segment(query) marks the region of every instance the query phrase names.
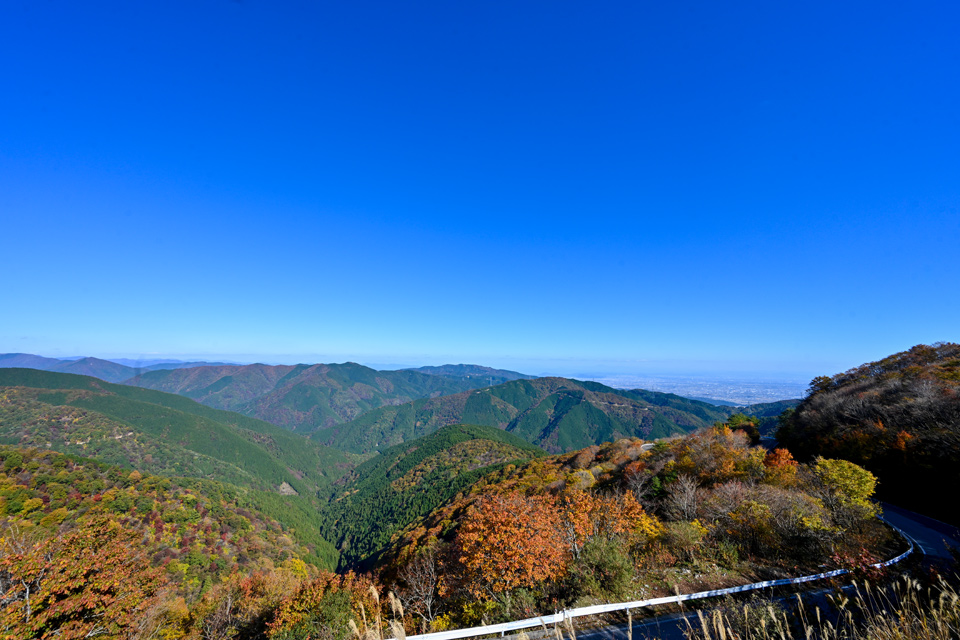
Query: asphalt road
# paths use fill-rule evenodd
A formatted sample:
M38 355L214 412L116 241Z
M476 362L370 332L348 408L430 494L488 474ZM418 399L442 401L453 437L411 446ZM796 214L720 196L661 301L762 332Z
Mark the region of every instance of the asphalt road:
M906 535L912 539L917 547L930 562L950 561L951 557L946 545L960 549L960 529L944 523L883 502L884 520L901 529Z
M888 504L883 504L884 520L897 527L915 543L915 553L922 553L926 561L932 564L939 564L949 562L951 557L946 545L950 545L960 549L960 532L957 528L910 511ZM688 625L699 629L700 623L695 609L686 612L668 615L636 622L633 626L633 640L655 639L666 640L684 640ZM623 624L581 631L577 633L577 640L624 640L627 636L627 625Z

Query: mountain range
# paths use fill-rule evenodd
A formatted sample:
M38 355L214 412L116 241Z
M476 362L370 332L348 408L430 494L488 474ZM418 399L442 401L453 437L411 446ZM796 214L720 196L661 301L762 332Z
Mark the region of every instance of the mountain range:
M544 537L535 562L573 537L576 549L557 570L555 588L564 602L636 599L644 594L629 592L655 569L672 581L690 574L689 566L723 566L725 575L750 576L800 562L823 563L823 536L845 511L830 512L808 489L819 491L814 470L799 474L790 453L748 449L745 436L722 425L649 447L650 440L727 422L736 409L653 391L616 389L594 382L529 376L467 364L421 370L378 371L359 365L213 365L142 372L124 385L93 377L9 365L76 366L123 373L96 359L45 362L23 354L7 354L0 369L0 526L29 527L57 544L90 530L98 535L129 528L130 554L144 554L143 567L169 581L170 610L200 630L244 597L275 601L271 588L301 594L300 584L317 585L318 569L371 569L384 580L396 578L409 598L412 578L423 576L478 589L495 573L470 573L467 555L450 555L475 543L482 558L492 546ZM799 454L847 457L857 454L892 486L904 462L914 490L956 484L956 435L960 345L921 347L831 378L814 379L811 394L786 422L781 441L794 437ZM755 525L772 508L786 505L792 515L770 544L757 537ZM681 513L678 479L695 478L694 491L709 498ZM743 407L745 415L772 420L792 402ZM78 583L78 598L91 598L87 583ZM493 566L502 566L510 545L502 547ZM649 565L637 574L635 552ZM864 546L852 538L844 552Z
M620 437L655 438L681 434L725 420L735 409L670 394L650 391L614 389L601 384L554 377L536 378L519 372L468 364L458 364L380 371L356 363L287 365L192 363L156 361L138 370L116 362L94 358L60 360L27 354L0 354L0 367L24 366L49 371L84 374L134 387L181 395L215 409L234 412L306 435L320 443L363 455L430 433L445 425L466 423L498 427L551 452L569 451ZM786 403L745 409L767 413L783 411ZM763 418L773 424L777 418Z
M353 419L366 412L385 405L399 405L416 399L438 397L488 385L488 376L471 375L463 377L450 374L434 375L414 370L379 371L354 363L335 364L267 365L262 364L223 366L151 371L128 380L126 384L187 396L209 406L242 413L293 430L304 432L328 428Z
M50 358L31 354L17 353L0 354L0 368L28 368L40 370L91 376L110 382L122 382L147 371L220 364L222 363L168 361L148 361L150 365L139 366L137 361L126 359L114 361L90 357L63 359Z
M347 451L369 453L429 434L443 426L464 423L498 427L550 452L569 451L625 437L639 437L650 439L685 433L726 419L731 414L728 409L668 394L640 390L632 391L614 389L595 382L584 382L562 378L543 378L516 380L493 386L430 399L422 399L398 406L386 406L370 411L339 427L312 433L313 439Z
M437 366L427 366L405 369L431 375L468 379L476 378L486 383L485 386L491 386L505 382L521 379L533 379L537 377L513 371L468 364L448 364Z

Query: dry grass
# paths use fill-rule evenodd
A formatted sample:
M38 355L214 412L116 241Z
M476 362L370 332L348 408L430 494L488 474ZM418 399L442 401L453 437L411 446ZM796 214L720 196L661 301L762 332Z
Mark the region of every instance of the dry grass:
M832 598L832 606L827 613L818 607L807 607L798 595L796 612L792 615L775 605L754 602L698 614L696 624L687 621L687 636L692 640L950 640L960 638L960 595L955 587L942 579L927 588L911 578L903 578L889 588L877 588L867 583L856 586L855 592L851 597L842 593Z

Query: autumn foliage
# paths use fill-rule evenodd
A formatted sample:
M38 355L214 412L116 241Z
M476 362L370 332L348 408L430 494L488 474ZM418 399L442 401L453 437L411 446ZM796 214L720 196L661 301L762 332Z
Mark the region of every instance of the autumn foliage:
M821 376L811 382L807 397L784 420L777 434L778 440L804 462L812 460L817 456L844 459L866 468L880 479L878 490L883 499L960 525L960 502L945 499L929 487L958 486L960 478L960 343L937 343L932 345L920 345L874 362L867 363L831 377Z
M385 556L384 573L416 611L422 631L535 615L545 609L670 593L692 573L708 576L686 588L697 589L739 583L777 568L774 576L827 564L836 551L861 544L863 528L875 512L871 506L872 476L862 468L829 459L803 466L785 449L768 450L752 446L748 434L720 425L645 450L640 440L628 439L509 467L488 475L470 490L400 536Z
M786 449L753 448L743 431L721 425L647 448L640 439L624 439L566 454L501 465L396 537L373 575L322 572L306 564L281 527L241 506L242 496L211 484L185 487L172 480L37 451L2 448L0 544L0 636L11 639L105 637L177 639L238 638L338 640L385 628L388 615L412 630L426 631L534 615L547 610L613 600L635 599L738 582L769 572L796 571L799 564L817 566L861 549L869 538L876 479L865 469L843 460L817 459L811 464L799 464ZM397 591L406 613L380 602L386 585Z
M268 635L271 639L308 638L335 640L346 637L349 633L349 620L366 621L367 615L378 616L379 603L376 588L371 580L351 572L343 575L325 572L316 578L302 583L291 596L281 601L274 611L272 620L268 625Z
M556 499L551 496L525 496L519 493L488 495L479 500L461 524L457 538L460 560L467 571L466 581L471 592L479 598L523 587L534 587L542 581L559 577L564 572L569 551L563 541L560 531L561 516Z
M114 636L135 628L152 604L153 597L163 580L161 571L151 568L141 546L142 535L104 519L96 519L59 536L48 538L33 546L17 539L18 532L8 530L1 543L5 546L0 561L0 585L3 589L0 612L0 628L9 640L55 637L67 640L101 635Z

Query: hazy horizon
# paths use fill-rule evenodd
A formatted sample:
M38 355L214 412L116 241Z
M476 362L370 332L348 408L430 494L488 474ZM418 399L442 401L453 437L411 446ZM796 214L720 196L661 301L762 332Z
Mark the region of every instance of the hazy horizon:
M152 366L159 363L187 363L196 362L241 365L254 364L281 365L353 362L379 370L393 370L445 364L470 364L510 370L539 377L552 376L594 381L611 387L625 389L644 389L669 393L709 401L747 405L802 397L812 376L790 375L784 373L701 369L697 370L676 369L677 363L629 363L576 362L569 359L537 362L510 360L491 363L456 357L416 363L378 362L355 358L340 360L321 357L297 357L293 356L257 358L202 354L178 354L177 358L143 354L137 357L121 356L104 357L91 354L96 357L135 368ZM84 357L74 355L59 358L65 360L73 360ZM44 354L32 354L50 357Z
M861 364L860 362L830 371L823 369L812 370L766 369L756 366L757 363L721 362L595 360L567 358L533 359L505 356L486 358L455 355L427 356L405 359L338 354L240 354L174 353L164 354L115 352L111 353L61 354L46 352L32 355L68 360L91 357L123 363L130 367L142 362L144 367L159 362L212 362L242 365L252 364L281 365L355 362L379 370L392 370L449 364L471 364L515 371L529 375L546 376L551 375L580 378L698 378L793 382L806 382L818 375L831 375ZM2 353L28 353L10 351Z

